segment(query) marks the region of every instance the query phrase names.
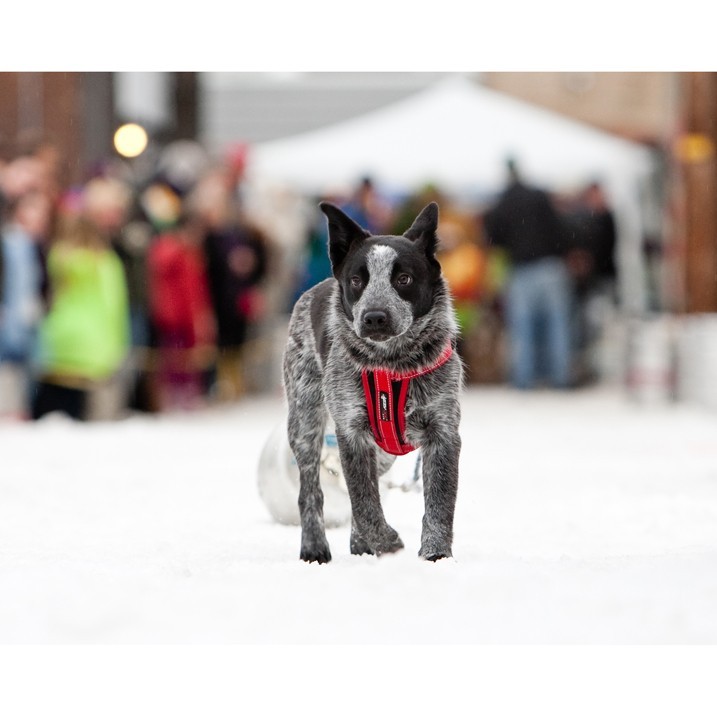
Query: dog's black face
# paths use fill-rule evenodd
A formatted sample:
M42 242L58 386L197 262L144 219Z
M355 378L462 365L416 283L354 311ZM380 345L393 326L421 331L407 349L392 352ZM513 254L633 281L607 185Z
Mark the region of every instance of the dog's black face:
M432 202L424 209L403 236L372 236L335 206L328 203L321 203L321 208L328 218L329 232L329 251L333 272L340 285L343 309L356 335L369 341L382 342L401 335L409 329L415 320L428 313L434 302L434 294L440 282L440 266L435 258L437 239L438 205Z

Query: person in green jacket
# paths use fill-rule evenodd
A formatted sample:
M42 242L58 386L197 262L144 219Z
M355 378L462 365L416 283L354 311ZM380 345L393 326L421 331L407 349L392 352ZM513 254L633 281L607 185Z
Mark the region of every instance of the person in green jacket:
M47 267L50 290L50 307L40 326L37 362L39 377L33 405L33 419L54 411L61 411L78 420L86 419L88 393L99 384L112 378L120 368L128 352L130 344L129 311L126 281L121 261L95 226L83 216L67 218L48 255Z

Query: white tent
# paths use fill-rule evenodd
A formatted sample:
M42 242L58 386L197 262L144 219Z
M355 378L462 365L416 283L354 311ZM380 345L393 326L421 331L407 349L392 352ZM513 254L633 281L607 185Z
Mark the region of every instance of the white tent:
M342 123L300 135L255 145L250 154L249 179L284 185L315 195L339 187L352 187L360 176L369 175L383 188L409 192L431 181L447 192L485 196L498 191L505 181L505 158L514 156L525 178L550 190L571 189L596 178L602 182L617 214L619 237L619 261L623 269L623 298L627 306L635 311L645 307L640 254L641 226L640 192L651 169L650 153L645 148L478 85L460 76L452 76L421 92L383 108Z
M256 145L251 152L251 172L254 177L284 182L306 191L319 193L328 187L350 186L362 175L369 174L383 185L400 190L411 190L431 181L448 191L490 192L499 188L504 180L504 160L509 155L515 156L527 178L555 188L578 184L597 176L609 183L643 172L649 167L649 156L642 147L480 86L460 76L454 76L410 97L378 110L335 125L299 135Z

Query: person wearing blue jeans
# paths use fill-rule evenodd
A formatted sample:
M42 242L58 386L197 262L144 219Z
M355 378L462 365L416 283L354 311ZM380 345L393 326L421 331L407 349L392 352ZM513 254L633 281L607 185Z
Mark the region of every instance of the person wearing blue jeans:
M556 388L568 388L571 383L571 283L566 266L562 259L555 257L548 257L516 267L513 271L508 283L506 299L506 316L510 345L509 349L511 382L516 388L527 389L534 387L540 375L540 370L544 363L549 383Z
M511 270L505 295L505 314L509 342L510 376L513 386L522 389L532 388L541 377L544 364L550 384L557 389L571 386L572 360L571 319L572 285L564 257L567 249L565 229L546 192L538 188L528 186L522 181L514 161L507 160L509 183L492 208L485 214L484 223L489 242L504 249L510 262Z

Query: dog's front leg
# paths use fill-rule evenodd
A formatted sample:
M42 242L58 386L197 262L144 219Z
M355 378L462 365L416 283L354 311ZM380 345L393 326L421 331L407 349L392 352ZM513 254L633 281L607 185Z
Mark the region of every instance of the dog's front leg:
M299 509L302 529L301 538L300 559L309 562L328 563L331 559L330 549L326 536L323 515L323 494L320 483L320 460L324 436L325 420L322 404L307 405L304 403L301 408L289 406L288 431L289 441L300 471Z
M423 519L421 545L419 556L432 561L452 556L453 525L458 483L458 468L461 440L456 426L454 430L428 430L421 447L423 459L423 478L425 511Z
M375 553L379 555L398 551L404 547L398 533L386 522L380 500L376 454L376 448L365 439L355 437L348 439L347 434L337 429L337 439L342 466L352 508L352 525L350 547L353 554Z

